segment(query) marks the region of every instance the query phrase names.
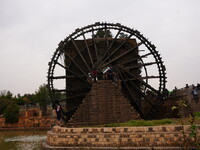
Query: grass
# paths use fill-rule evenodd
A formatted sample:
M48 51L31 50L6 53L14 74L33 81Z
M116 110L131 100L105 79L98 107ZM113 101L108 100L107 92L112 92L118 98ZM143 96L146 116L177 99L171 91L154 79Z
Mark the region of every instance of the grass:
M134 126L151 126L168 125L181 125L181 119L184 125L190 125L190 121L189 123L190 118L188 117L184 118L172 118L168 119L154 120L133 120L128 122L120 123L106 124L102 126L105 127L117 127ZM200 124L200 117L200 113L196 115L199 115L195 120L195 124Z
M171 119L163 119L159 120L133 120L128 122L122 123L106 124L102 126L104 127L118 127L133 126L155 126L162 125L173 124L174 121Z

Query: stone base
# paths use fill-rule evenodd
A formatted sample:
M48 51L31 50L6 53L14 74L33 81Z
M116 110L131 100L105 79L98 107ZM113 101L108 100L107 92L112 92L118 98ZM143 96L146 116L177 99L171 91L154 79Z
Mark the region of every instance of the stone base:
M183 147L69 147L53 146L49 146L46 142L44 143L43 144L43 149L46 150L183 150ZM187 150L197 150L197 148L189 147L187 147Z
M46 143L48 143L43 145L47 149L87 149L140 149L144 150L149 149L180 149L184 147L189 147L196 146L193 138L189 136L190 132L190 126L188 125L183 126L179 125L174 126L173 124L168 126L158 126L136 127L96 127L88 128L68 128L64 127L54 126L52 130L47 132L47 138ZM198 138L200 135L199 131L200 126L197 127ZM185 135L185 141L182 132L184 129Z

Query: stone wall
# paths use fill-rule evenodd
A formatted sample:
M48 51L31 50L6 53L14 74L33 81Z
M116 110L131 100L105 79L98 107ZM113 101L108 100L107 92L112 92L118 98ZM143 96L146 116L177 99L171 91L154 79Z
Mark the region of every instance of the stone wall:
M57 146L70 147L89 147L87 146L94 147L127 147L133 146L131 147L152 146L177 146L181 147L186 145L192 146L191 142L194 140L189 136L190 130L188 125L183 127L179 125L177 126L169 126L159 126L137 127L120 127L98 128L68 128L55 126L52 130L48 132L47 137L47 142L46 140L47 145L57 147ZM187 143L184 140L182 132L183 128L184 129L187 141ZM198 132L200 127L198 126Z
M0 118L0 128L25 128L36 127L34 128L39 127L44 127L49 128L56 124L56 120L54 118L48 117L21 117L20 119L19 117L19 122L14 124L7 124L6 125L5 120L4 118Z

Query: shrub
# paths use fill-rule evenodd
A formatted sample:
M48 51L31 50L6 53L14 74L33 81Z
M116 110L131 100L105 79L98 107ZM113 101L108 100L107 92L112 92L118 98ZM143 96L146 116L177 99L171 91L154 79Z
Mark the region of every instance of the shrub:
M11 100L6 98L1 97L0 100L0 115L2 115L8 106L11 102Z
M6 123L10 123L13 124L18 122L19 118L19 110L20 110L19 106L15 103L14 102L12 103L8 106L4 112L5 121Z

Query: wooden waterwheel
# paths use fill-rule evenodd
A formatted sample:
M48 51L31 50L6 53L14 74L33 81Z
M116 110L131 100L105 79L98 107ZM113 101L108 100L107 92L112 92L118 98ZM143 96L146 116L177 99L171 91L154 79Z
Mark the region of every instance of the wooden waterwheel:
M85 96L91 89L92 84L88 79L88 74L93 70L103 71L107 68L112 68L116 73L121 85L123 94L127 97L131 104L140 114L144 118L153 118L153 115L158 108L162 101L162 96L165 89L166 77L166 70L161 57L154 45L137 30L129 28L118 23L115 24L111 23L101 23L97 22L97 23L76 29L75 31L60 42L49 63L48 78L48 86L49 88L53 106L60 105L62 109L62 118L67 122L75 112ZM145 113L142 105L144 100L151 108Z

